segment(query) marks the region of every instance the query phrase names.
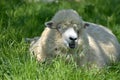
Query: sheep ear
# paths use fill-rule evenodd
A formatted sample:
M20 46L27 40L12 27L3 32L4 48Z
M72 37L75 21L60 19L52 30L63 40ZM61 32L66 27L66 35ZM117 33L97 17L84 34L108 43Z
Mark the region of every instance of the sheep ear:
M53 21L48 21L50 22L45 22L45 26L51 28L55 28L53 27L54 23Z
M84 28L89 27L89 23L86 22L85 21L83 26Z

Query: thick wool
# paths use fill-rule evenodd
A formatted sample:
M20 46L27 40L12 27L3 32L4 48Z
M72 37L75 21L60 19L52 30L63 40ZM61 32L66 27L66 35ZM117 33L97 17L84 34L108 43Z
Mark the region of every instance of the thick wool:
M110 30L103 26L99 25L93 23L85 22L81 19L77 12L73 10L59 10L51 20L52 21L56 24L53 26L55 26L59 24L65 24L70 22L71 26L73 24L78 24L81 26L78 26L80 29L79 33L78 44L77 48L73 49L70 49L66 47L63 43L63 41L60 32L55 29L51 29L47 27L46 27L42 33L40 38L30 46L30 52L35 54L37 60L41 62L46 60L47 58L51 58L51 59L57 56L58 55L63 55L67 56L66 59L72 58L69 56L72 56L77 64L81 66L83 66L87 64L89 64L92 66L94 65L98 67L102 67L107 65L113 62L118 62L120 59L120 45L115 36ZM87 24L87 26L84 25Z

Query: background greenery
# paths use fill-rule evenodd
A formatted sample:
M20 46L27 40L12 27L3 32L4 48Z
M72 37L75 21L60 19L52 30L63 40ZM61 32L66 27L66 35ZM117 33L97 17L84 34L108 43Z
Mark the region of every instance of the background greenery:
M45 22L51 19L51 18L55 13L56 12L61 9L67 9L71 8L76 10L82 17L85 21L87 21L106 26L113 31L113 32L117 37L120 42L120 0L80 0L80 2L77 2L73 0L61 0L56 3L57 2L48 3L44 3L40 1L35 2L35 1L30 2L30 0L0 0L0 80L120 80L120 63L109 66L101 70L97 70L95 69L89 70L86 68L80 68L76 66L74 62L68 63L70 64L65 64L64 60L58 59L53 60L53 63L49 64L50 65L46 64L38 63L35 59L31 58L28 50L29 46L27 42L26 44L24 40L27 37L41 36L40 35L43 30L45 26L44 25Z

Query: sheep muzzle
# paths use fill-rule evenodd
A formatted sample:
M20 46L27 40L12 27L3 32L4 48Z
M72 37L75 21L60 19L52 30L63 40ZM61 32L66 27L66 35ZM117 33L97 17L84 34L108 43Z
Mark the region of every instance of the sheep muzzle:
M72 49L74 49L76 46L75 42L71 42L70 44L69 42L69 47Z

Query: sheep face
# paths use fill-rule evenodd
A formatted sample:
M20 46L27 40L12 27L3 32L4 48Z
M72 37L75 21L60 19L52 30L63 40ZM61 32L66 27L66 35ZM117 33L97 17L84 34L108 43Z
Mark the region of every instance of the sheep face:
M81 30L84 26L83 20L82 19L76 11L71 9L67 9L69 10L62 10L58 11L50 21L45 23L45 25L51 29L56 29L61 35L63 42L65 45L66 46L69 48L73 48L72 49L77 47L78 43L78 40L80 39L78 39L82 30Z
M79 32L82 27L80 27L80 24L68 22L64 22L63 24L63 22L58 24L56 24L53 22L46 22L46 26L47 26L51 29L56 29L58 31L62 38L63 42L64 45L69 48L73 49L77 47L78 43Z

